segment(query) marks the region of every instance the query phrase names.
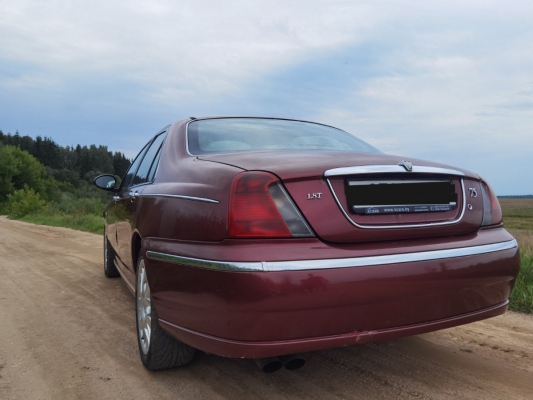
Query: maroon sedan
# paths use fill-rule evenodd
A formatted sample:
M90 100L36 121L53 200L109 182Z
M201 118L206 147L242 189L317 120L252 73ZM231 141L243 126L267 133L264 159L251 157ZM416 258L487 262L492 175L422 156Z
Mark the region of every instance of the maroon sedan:
M106 277L121 276L136 297L137 330L141 360L147 368L158 369L179 366L190 361L196 349L222 356L266 359L265 370L276 370L285 359L287 368L302 365L299 357L280 357L310 351L382 340L437 330L504 314L520 263L517 242L503 227L501 209L492 188L474 172L430 162L383 154L372 146L339 129L316 123L284 119L231 117L225 118L192 118L177 121L156 134L140 152L119 185L114 176L102 175L95 179L96 186L114 193L113 201L105 209L104 266Z

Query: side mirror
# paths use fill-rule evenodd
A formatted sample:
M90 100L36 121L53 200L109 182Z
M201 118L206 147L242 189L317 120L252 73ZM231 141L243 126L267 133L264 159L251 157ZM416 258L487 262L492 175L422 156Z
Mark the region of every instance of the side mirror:
M94 179L94 182L95 186L101 189L108 191L113 191L117 182L116 176L105 174L99 176Z

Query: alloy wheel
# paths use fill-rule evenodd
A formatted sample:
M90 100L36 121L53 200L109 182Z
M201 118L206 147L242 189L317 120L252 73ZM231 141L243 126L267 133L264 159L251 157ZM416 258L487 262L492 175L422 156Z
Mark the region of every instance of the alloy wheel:
M150 347L151 331L151 300L150 289L148 285L144 260L140 260L137 283L137 302L137 321L139 341L142 350L145 355L147 355Z

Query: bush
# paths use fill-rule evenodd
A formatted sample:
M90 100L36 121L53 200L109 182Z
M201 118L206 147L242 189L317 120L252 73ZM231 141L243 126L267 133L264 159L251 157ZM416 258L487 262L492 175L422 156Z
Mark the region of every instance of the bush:
M104 209L105 205L99 198L79 198L69 193L62 193L53 205L54 211L74 215L96 215L101 217Z
M27 152L13 146L4 146L0 148L0 202L4 202L9 194L13 194L15 190L23 190L26 186L34 190L42 198L46 200L52 200L57 190L57 184L55 180L47 175L45 167L34 157Z
M31 213L37 213L43 211L47 205L46 201L40 197L41 196L25 184L23 189L17 190L12 194L8 195L7 211L9 218L20 218Z

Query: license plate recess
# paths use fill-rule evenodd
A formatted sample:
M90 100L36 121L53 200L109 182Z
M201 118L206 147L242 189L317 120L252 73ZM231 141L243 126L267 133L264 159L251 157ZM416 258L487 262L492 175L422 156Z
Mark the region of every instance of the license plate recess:
M351 212L365 215L411 213L444 212L456 209L458 196L455 189L455 184L450 180L361 180L345 179L345 191L348 206Z

